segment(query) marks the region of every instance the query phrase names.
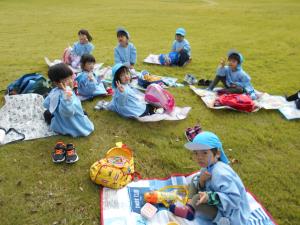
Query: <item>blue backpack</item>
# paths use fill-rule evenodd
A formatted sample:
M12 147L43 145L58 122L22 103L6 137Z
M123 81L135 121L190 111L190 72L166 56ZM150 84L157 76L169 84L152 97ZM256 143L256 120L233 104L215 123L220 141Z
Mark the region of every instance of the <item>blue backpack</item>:
M44 96L48 94L52 88L50 82L40 74L36 73L32 73L30 74L26 74L21 77L10 84L8 85L7 90L7 94L10 95L20 94L35 93L39 94Z

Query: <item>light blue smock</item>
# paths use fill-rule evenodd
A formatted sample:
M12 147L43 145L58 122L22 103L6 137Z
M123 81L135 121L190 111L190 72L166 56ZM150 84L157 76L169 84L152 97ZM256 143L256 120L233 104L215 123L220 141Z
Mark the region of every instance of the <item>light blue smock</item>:
M128 66L136 64L137 56L137 52L135 47L130 41L127 46L128 47L124 47L119 44L115 47L114 52L114 60L115 64L120 63L124 64Z
M87 44L82 44L79 42L75 42L73 45L72 50L72 54L79 56L81 56L85 54L91 54L94 49L94 45L90 42L86 43Z
M189 43L188 40L184 39L180 42L176 40L175 39L172 45L171 51L177 51L181 48L182 48L187 52L190 57L191 55L191 48Z
M53 117L51 120L50 128L51 130L64 135L70 135L74 137L83 136L87 136L95 129L93 124L84 113L79 98L73 93L70 99L65 99L64 95L64 91L58 88L54 88L49 94L46 98L44 102L44 107L49 110Z
M124 117L134 118L139 117L145 112L146 108L146 102L142 101L141 102L141 97L143 94L141 93L136 89L132 87L128 84L123 85L124 88L124 92L120 92L118 88L115 88L113 98L108 107L108 110L114 111Z
M88 72L84 71L77 75L76 80L78 83L78 91L79 95L89 98L100 95L106 95L107 93L103 83L97 81L95 74L92 75L94 75L94 79L92 80L89 79Z
M206 181L205 185L205 189L200 191L212 192L216 192L221 203L215 206L219 209L217 215L212 222L217 224L221 220L229 220L231 225L246 225L251 214L251 212L247 196L246 190L240 178L230 166L222 161L219 161L207 169L211 174L211 179ZM205 170L201 170L202 172Z

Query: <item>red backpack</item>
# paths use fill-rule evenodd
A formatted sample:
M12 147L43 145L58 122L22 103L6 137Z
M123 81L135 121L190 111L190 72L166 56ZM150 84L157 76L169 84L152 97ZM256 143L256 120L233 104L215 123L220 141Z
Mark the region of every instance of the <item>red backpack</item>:
M251 112L255 109L255 105L253 101L249 95L241 94L222 94L224 95L220 95L217 100L217 103L224 106L229 106L235 109L240 111Z

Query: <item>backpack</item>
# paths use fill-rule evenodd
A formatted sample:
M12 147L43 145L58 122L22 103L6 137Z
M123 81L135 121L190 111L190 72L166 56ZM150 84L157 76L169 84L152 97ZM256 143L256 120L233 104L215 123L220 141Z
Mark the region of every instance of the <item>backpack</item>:
M50 91L52 89L49 81L40 74L36 73L32 73L30 74L26 74L21 77L10 84L8 85L7 90L7 94L10 95L20 94L35 93L42 95L47 95Z
M219 96L217 100L217 103L221 105L228 106L240 111L251 112L255 109L255 105L253 101L249 95L241 94L224 94L220 96Z
M70 47L68 47L64 50L62 58L63 63L70 65L71 63L71 54L72 48Z
M175 106L175 100L173 96L167 91L157 84L152 84L148 86L145 93L145 101L155 106L162 108L164 108L167 113L171 113L173 110Z
M105 158L101 159L93 164L90 168L90 176L91 180L95 183L109 188L116 189L121 188L125 186L133 180L134 170L134 163L133 154L131 150L125 145L121 143L116 143L116 147L111 148L106 154Z

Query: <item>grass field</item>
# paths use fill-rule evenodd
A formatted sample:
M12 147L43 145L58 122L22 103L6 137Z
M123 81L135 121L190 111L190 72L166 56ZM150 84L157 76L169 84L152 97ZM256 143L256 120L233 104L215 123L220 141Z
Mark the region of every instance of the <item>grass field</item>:
M155 74L175 76L181 80L187 72L202 78L212 78L220 58L231 48L239 49L245 57L244 69L251 75L253 84L256 89L270 93L281 95L294 93L300 86L300 62L299 58L300 46L300 2L296 0L201 0L156 0L152 1L124 0L53 1L23 0L0 0L0 89L4 89L11 81L28 72L39 71L46 75L47 68L42 57L59 58L68 43L72 44L77 38L77 31L81 28L87 28L94 38L95 49L94 54L98 61L111 66L113 62L113 49L116 44L115 29L121 25L127 28L138 51L137 70L146 69ZM191 156L183 147L185 140L183 133L184 129L197 123L201 124L205 130L213 131L222 139L227 156L240 160L233 166L244 182L245 186L257 196L279 224L283 225L300 224L300 181L299 177L300 137L299 121L286 121L278 111L260 111L256 113L247 114L230 111L214 111L207 109L197 96L187 88L171 89L179 106L189 105L193 108L187 120L176 122L162 122L145 124L122 118L111 112L99 112L93 110L96 100L82 104L97 128L90 137L73 139L69 137L59 136L7 145L0 148L0 224L7 225L52 224L56 221L62 224L99 224L99 188L90 181L88 172L91 164L98 159L117 141L123 141L135 151L136 169L145 177L162 177L175 172L188 173L198 169ZM185 68L167 68L145 65L141 60L150 53L161 53L169 51L176 27L184 27L192 47L193 62ZM57 140L76 143L80 159L75 165L53 165L50 154Z

